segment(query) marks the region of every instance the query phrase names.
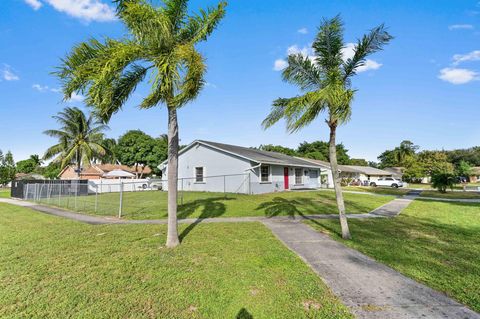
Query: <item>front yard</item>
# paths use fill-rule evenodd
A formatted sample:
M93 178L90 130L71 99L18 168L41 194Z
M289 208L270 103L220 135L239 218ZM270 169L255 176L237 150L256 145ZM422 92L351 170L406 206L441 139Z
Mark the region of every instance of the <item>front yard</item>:
M201 224L195 227L179 226L183 237L182 245L172 251L161 246L165 241L166 227L158 225L112 225L92 226L34 212L28 209L4 204L0 204L0 310L0 317L5 318L172 318L314 318L352 318L346 309L313 271L283 245L261 223Z
M230 194L202 192L184 192L179 194L179 218L237 217L254 216L285 216L325 214L338 214L334 192L328 191L292 191L258 195ZM124 192L123 197L122 217L128 219L156 219L167 218L167 193L159 191L141 191L139 192ZM95 195L63 198L59 199L53 198L49 200L44 199L43 203L62 207L94 215L117 216L119 208L119 193L106 193L98 196L98 204L95 212ZM390 196L367 196L360 194L350 194L346 193L345 198L347 213L366 213L394 199Z
M343 243L360 251L418 281L426 284L435 289L446 292L450 296L467 305L476 311L480 310L480 204L444 202L435 202L423 200L416 200L396 218L388 219L348 220L354 240L348 241L340 240L338 220L320 220L307 222L320 231L329 234Z
M10 196L10 188L0 188L0 198L9 198Z

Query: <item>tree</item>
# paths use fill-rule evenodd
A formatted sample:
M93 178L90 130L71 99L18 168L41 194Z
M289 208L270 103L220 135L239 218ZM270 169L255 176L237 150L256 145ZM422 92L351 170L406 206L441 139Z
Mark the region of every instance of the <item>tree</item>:
M438 191L442 193L446 193L447 188L450 188L452 191L456 179L454 174L449 172L439 171L432 173L432 187L437 189Z
M290 148L279 145L265 144L266 145L261 144L259 148L260 150L274 152L285 154L291 156L296 156L297 154L295 150Z
M62 88L65 97L70 98L73 93L80 92L86 96L85 102L94 108L104 121L108 121L114 113L120 110L139 84L149 75L151 86L150 92L140 104L140 108L147 109L163 104L168 110L168 214L167 248L179 245L177 218L178 158L179 144L177 110L197 97L204 84L204 75L206 67L202 55L195 49L198 43L207 39L224 16L226 3L221 1L217 7L201 10L200 14L189 16L188 7L188 0L164 0L163 6L155 7L145 0L117 0L117 16L124 25L127 36L119 40L107 38L102 42L95 39L91 39L74 47L71 53L67 56L57 74L63 82Z
M138 130L132 130L127 132L119 138L116 148L116 156L121 163L126 165L138 167L140 164L143 168L147 165L151 167L156 172L158 171L157 166L167 158L167 144L164 139L161 138L155 139L142 131ZM141 176L143 173L143 169L142 167Z
M287 66L282 72L283 80L299 87L303 94L292 98L279 98L273 102L272 111L262 123L264 129L272 126L282 118L286 120L286 124L288 132L295 132L310 124L323 112L328 113L325 120L330 130L329 149L329 159L332 170L338 209L343 238L351 238L345 213L345 207L341 187L337 162L336 143L336 131L338 126L347 122L351 116L351 104L355 91L351 87L351 78L355 75L358 68L364 65L367 56L382 49L392 38L382 25L375 28L358 40L353 49L353 56L344 60L343 51L346 45L343 38L344 28L340 15L330 19L324 19L321 24L317 35L312 45L313 57L305 56L299 53L288 55Z
M457 176L462 177L468 177L471 175L472 171L472 167L468 162L461 160L456 168L456 172Z
M31 155L28 159L19 161L16 164L16 171L19 173L24 173L28 174L33 172L37 170L37 168L41 166L43 163L39 156L34 154L35 155Z
M433 176L434 173L439 172L452 173L454 172L454 168L452 164L448 162L448 159L446 153L442 151L430 151L426 150L418 153L416 159L421 167L423 172L423 176Z
M68 107L53 117L60 125L60 129L48 130L43 133L58 139L58 143L48 148L44 155L45 160L54 158L53 162L59 162L62 169L66 166L72 163L76 165L77 176L80 177L81 167L90 165L92 159L101 157L107 152L102 144L103 138L103 133L108 127L100 122L91 115L88 117L79 109L75 107Z
M15 179L16 169L16 168L12 153L9 151L4 155L0 150L0 185L4 185L9 183L10 182Z
M407 163L411 161L419 147L409 140L405 140L400 143L400 145L392 150L387 150L377 157L380 162L378 166L382 168L389 167L406 167Z
M310 143L305 141L298 146L297 152L302 156L308 158L320 160L329 161L330 156L329 155L329 143L321 141L315 141ZM344 146L342 143L336 145L337 160L339 164L346 165L350 163L350 158L348 154L348 150Z
M369 166L369 161L368 163L365 159L361 159L351 158L349 162L349 165L365 166Z
M106 153L98 160L102 163L118 164L117 163L118 159L117 154L117 142L115 139L111 138L107 138L102 141L102 145L104 146Z

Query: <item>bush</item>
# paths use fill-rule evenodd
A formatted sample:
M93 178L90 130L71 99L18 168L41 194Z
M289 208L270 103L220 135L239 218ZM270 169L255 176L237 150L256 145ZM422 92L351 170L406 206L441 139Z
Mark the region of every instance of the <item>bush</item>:
M431 177L432 187L436 189L440 192L442 193L446 193L447 188L449 188L453 191L453 187L456 182L456 177L454 174L446 172L436 172L438 173L433 173Z

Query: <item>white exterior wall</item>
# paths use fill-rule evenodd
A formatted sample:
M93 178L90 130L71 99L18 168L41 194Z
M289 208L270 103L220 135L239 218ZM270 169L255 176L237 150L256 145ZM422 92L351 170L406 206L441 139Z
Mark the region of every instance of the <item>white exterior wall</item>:
M178 190L193 191L224 192L260 194L285 190L284 183L284 166L280 165L270 165L270 181L262 183L260 180L260 168L257 163L251 161L240 157L202 144L197 144L179 155L179 183ZM289 189L312 188L317 188L321 187L320 168L302 168L303 176L303 183L300 185L295 185L295 167L289 167ZM195 175L195 167L204 167L204 182L196 182ZM329 187L333 187L333 181L331 175L331 171L328 170L328 183ZM317 171L317 177L310 177L310 171ZM162 171L164 177L168 176L167 172L168 167ZM166 180L163 184L163 190L168 190ZM326 174L327 169L322 169L322 174Z

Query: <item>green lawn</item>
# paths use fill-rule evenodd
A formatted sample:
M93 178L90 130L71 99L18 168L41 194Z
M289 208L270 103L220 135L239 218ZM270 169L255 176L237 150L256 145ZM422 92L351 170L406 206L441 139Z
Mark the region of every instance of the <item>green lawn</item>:
M303 214L336 214L337 210L334 192L324 191L307 191L305 192L286 192L257 195L231 194L200 192L185 192L179 196L179 218L211 217L276 216L291 216ZM158 219L167 217L167 193L159 191L144 191L142 192L125 192L123 199L123 217L129 219ZM109 193L98 196L97 212L95 212L95 195L77 197L77 204L72 197L60 199L60 204L56 198L49 201L43 199L44 203L58 206L87 213L108 216L114 216L118 214L119 193ZM347 213L366 213L390 201L393 197L377 197L345 193L345 200Z
M10 188L0 188L0 198L9 198L10 196Z
M411 190L402 188L382 187L358 186L345 186L347 187L342 187L343 190L350 191L366 192L371 193L382 195L387 195L402 196L409 192Z
M348 220L354 240L348 241L340 240L338 222L326 220L310 221L308 223L322 232L326 232L339 241L362 252L416 280L424 283L435 289L446 292L450 296L467 305L476 311L480 311L480 204L441 202L435 202L424 200L416 200L399 216L393 219Z
M256 318L352 318L345 308L313 271L274 237L271 232L260 223L217 224L201 224L194 226L179 226L183 239L181 246L173 250L163 248L167 228L162 225L110 225L92 226L34 212L28 209L0 203L0 303L0 318L7 318Z
M426 197L449 198L454 199L480 199L480 192L474 192L452 191L448 191L445 193L440 193L439 191L433 190L424 190L419 196Z

